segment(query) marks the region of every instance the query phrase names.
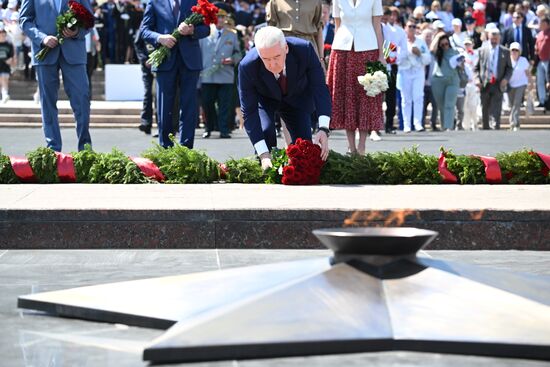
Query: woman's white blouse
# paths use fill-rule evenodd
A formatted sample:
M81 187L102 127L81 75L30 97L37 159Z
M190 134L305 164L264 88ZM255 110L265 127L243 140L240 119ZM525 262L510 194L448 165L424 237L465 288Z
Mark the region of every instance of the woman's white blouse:
M378 43L372 20L373 16L383 16L382 0L355 0L356 4L354 6L353 0L333 0L333 10L332 14L334 18L340 18L340 26L335 35L332 46L332 50L342 50L349 51L353 49L358 52L378 49Z

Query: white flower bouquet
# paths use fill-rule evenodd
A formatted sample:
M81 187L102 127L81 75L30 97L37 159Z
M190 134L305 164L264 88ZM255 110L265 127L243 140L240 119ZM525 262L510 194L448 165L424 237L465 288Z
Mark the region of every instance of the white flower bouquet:
M387 70L385 66L378 61L374 62L367 62L366 69L366 74L358 77L358 81L363 87L368 97L374 97L381 93L385 92L389 87Z

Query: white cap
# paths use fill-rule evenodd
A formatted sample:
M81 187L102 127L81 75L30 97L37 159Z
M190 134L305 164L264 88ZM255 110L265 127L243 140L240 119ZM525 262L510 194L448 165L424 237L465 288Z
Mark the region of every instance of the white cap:
M8 9L15 8L17 5L18 1L16 0L9 0L8 3L7 7Z
M481 2L476 2L478 1L474 2L473 7L474 10L482 11L485 10L485 5Z
M485 28L485 32L489 32L493 33L492 32L494 29L498 30L498 29L495 23L488 23Z
M445 24L440 20L437 20L433 22L433 28L445 28Z
M458 26L462 26L462 22L461 19L457 18L454 18L452 21L452 25L455 26L455 25Z
M510 50L517 50L521 51L521 47L519 43L518 42L514 42L510 44Z

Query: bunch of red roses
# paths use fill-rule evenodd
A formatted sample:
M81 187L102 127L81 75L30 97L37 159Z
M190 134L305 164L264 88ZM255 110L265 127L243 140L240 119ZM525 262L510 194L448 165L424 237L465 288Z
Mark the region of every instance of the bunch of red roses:
M67 2L70 9L81 24L83 28L88 29L93 27L95 22L94 16L81 4L75 1L71 1Z
M309 185L318 184L321 172L324 162L320 157L321 149L318 145L314 144L309 140L297 139L295 144L290 144L285 151L289 159L288 165L283 168L283 172L282 183L288 185Z
M75 1L71 0L68 3L69 10L59 15L56 19L56 28L57 32L56 36L58 40L59 44L63 44L65 40L63 33L63 29L67 28L73 30L78 27L86 29L93 28L95 20L93 15L81 4ZM45 59L51 48L44 45L41 50L35 56L37 60L42 61Z
M191 10L193 14L185 21L188 24L192 24L196 25L202 22L206 25L217 24L218 18L217 20L217 15L219 10L217 7L206 0L198 0L198 4L192 7ZM202 19L198 19L194 22L191 18L196 16L202 16Z
M183 21L188 25L197 25L203 23L208 26L211 24L217 24L217 16L219 9L207 0L198 0L197 5L191 7L192 13ZM158 67L170 54L170 49L165 46L161 46L150 54L147 62L154 67ZM177 28L171 34L177 41L183 37Z

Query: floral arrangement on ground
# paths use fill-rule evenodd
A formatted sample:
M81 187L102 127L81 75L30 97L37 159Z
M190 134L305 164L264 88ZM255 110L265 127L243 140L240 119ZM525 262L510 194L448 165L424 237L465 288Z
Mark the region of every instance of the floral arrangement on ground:
M272 151L273 167L266 171L262 171L259 160L255 157L231 159L221 164L204 153L178 144L166 149L157 145L144 152L142 157L130 157L115 148L109 153L95 152L88 147L78 153L64 154L42 147L28 153L23 157L6 156L0 149L0 184L35 183L96 183L119 184L164 183L182 184L226 182L231 183L260 183L298 185L327 184L438 184L445 183L468 184L550 184L550 155L526 149L509 153L501 153L493 157L455 154L442 148L439 156L423 154L415 147L398 152L377 152L364 155L345 155L331 151L326 162L319 159L319 147L309 141L300 139L285 149Z

